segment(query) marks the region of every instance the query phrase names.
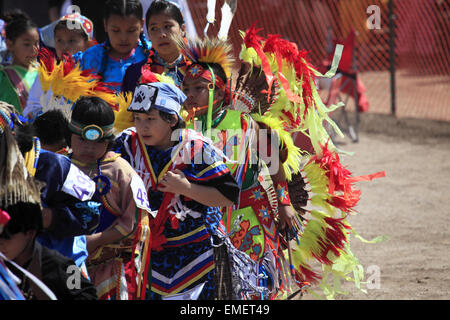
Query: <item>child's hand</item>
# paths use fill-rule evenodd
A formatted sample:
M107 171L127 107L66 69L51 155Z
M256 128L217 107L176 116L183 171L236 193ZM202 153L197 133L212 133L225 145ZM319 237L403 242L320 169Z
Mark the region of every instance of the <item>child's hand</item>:
M168 192L176 194L187 195L188 191L191 187L191 183L187 179L182 171L178 169L173 170L175 171L168 171L163 177L158 187L158 191L164 192Z
M286 228L292 228L294 219L296 214L295 210L290 206L279 206L278 211L279 209L279 228L280 230L284 230Z

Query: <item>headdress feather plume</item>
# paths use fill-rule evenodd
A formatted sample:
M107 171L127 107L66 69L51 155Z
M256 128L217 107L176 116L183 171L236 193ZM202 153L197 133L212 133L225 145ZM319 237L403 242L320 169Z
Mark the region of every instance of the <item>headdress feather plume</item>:
M224 40L215 38L213 39L207 37L203 39L190 40L186 42L181 37L174 37L180 49L182 54L194 63L215 63L220 65L228 78L230 77L232 72L235 61L232 51L232 47L230 43Z

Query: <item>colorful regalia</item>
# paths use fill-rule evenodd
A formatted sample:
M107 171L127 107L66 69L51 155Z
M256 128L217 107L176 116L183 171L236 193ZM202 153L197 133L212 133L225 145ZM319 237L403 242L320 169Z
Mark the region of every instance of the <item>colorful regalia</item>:
M34 67L27 69L18 65L8 65L6 66L0 66L0 88L2 88L0 94L0 100L8 103L14 105L18 113L22 113L26 105L29 91L37 76L37 69Z
M145 190L141 180L128 163L121 158L119 154L108 152L98 162L98 167L94 168L78 161L72 160L84 172L92 178L103 177L102 179L96 179L96 192L93 199L101 204L99 221L93 226L89 233L98 233L110 228L114 228L123 236L119 241L97 248L95 252L91 252L87 261L88 274L97 288L98 297L102 300L134 300L140 298L139 285L146 285L143 276L144 269L148 267L147 252L150 234L147 212L150 211L146 203L139 200Z
M30 244L32 251L27 262L20 266L15 262L7 259L0 253L0 300L7 299L19 300L30 299L50 300L63 299L96 299L95 287L84 277L79 278L77 289L70 288L70 277L72 273L76 272L73 260L63 256L57 252L42 246L33 237ZM40 189L46 186L32 175L34 166L29 164L30 154L23 157L11 130L14 126L13 117L13 106L0 103L0 233L5 232L7 238L23 228L35 228L30 230L40 231L39 224L23 226L23 215L34 214L38 220L41 216L42 205ZM27 210L36 210L33 213ZM7 230L2 230L4 226Z
M114 110L118 109L118 105L120 101L115 91L104 82L100 81L100 76L90 69L85 70L80 66L79 56L70 56L64 55L60 61L57 61L54 54L45 49L41 49L39 55L40 64L38 70L38 76L42 91L41 101L42 108L41 112L44 113L49 110L54 109L59 109L70 120L74 102L81 97L87 97L96 96L106 101Z
M233 183L228 168L222 161L221 152L214 148L207 139L191 130L181 130L177 144L166 150L159 150L150 146L146 146L133 128L124 131L117 141L119 150L142 178L147 188L151 208L158 211L157 218L151 221L152 239L151 272L151 285L148 292L148 299L167 299L181 293L190 295L188 299L213 299L217 296L214 280L215 269L214 250L211 240L220 224L222 214L219 207L208 207L183 196L160 192L156 189L163 175L169 170L180 169L190 182L207 186L211 186L220 190Z
M81 70L88 70L97 75L104 67L103 77L102 81L112 90L116 92L121 92L121 87L127 68L133 64L140 62L147 59L147 55L145 47L139 41L139 45L131 52L129 56L122 59L118 59L111 57L105 48L105 44L98 44L86 50L81 56L80 63ZM105 61L103 55L107 55Z
M51 225L41 233L37 240L45 246L58 251L65 256L74 260L79 267L84 265L87 254L84 234L88 232L89 226L85 220L95 218L98 214L97 210L89 207L90 201L95 191L95 184L64 156L50 152L41 149L39 140L36 136L33 141L33 148L24 155L25 165L29 173L39 181L45 183L41 191L41 200L43 205L51 209L53 213ZM18 117L13 115L8 108L1 106L0 111L11 116Z
M156 74L163 74L173 79L174 83L179 87L181 86L187 68L190 62L182 54L171 64L166 63L153 48L147 60L131 65L126 71L121 88L122 92L133 92L138 83L146 83L145 77L145 73L147 69Z
M328 114L339 106L325 107L318 94L314 82L316 76L333 76L342 48L338 46L332 69L326 75L322 75L307 61L307 52L277 35L271 35L266 39L258 35L258 31L253 26L243 34L243 43L240 55L241 65L234 86L220 111L212 111L213 91L210 87L210 101L207 115L197 117L191 109L185 113L189 125L204 131L212 130L216 145L231 159L239 162L228 164L241 187L240 203L224 216L224 222L232 247L228 246L232 269L247 271L234 278L234 299L284 299L295 289L294 283L302 290L308 288L310 283L317 283L323 275L312 270L311 263L317 261L323 265L324 282L330 271L338 278L349 279L347 272L359 272L362 268L349 249L349 239L352 229L345 217L352 213L361 193L353 187L354 182L384 176L384 172L362 177L351 177L351 173L341 165L338 151L330 140L323 123L328 122L340 135L340 131ZM231 73L230 60L227 53L229 44L213 39L204 40L186 44L178 41L182 51L192 62L185 76L215 79L200 63L215 63L220 64L227 75ZM257 128L268 129L278 145L281 163L288 181L294 177L304 179L306 183L290 185L271 181L268 173L270 164L255 146ZM279 231L277 212L280 205L290 205L289 192L299 193L298 188L310 196L294 221L294 230L286 234ZM314 149L314 155L309 154L295 145L291 135L299 131L309 138ZM331 297L335 291L322 281L320 285ZM345 261L347 273L334 271ZM214 85L229 88L230 84L218 84L216 79ZM269 154L275 150L268 147Z

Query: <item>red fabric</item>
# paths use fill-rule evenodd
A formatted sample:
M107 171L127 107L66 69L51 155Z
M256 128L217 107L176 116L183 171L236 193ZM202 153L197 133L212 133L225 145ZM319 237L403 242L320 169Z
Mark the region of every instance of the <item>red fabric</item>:
M328 142L322 147L322 151L321 155L316 155L309 161L319 164L321 168L325 170L325 173L329 180L328 191L332 198L328 202L345 212L350 212L356 205L359 200L359 197L361 193L359 190L353 188L352 184L353 182L350 177L351 172L345 168L340 162L339 155L335 152L328 150Z
M339 91L350 95L355 99L355 92L354 87L356 81L356 90L358 97L357 105L360 112L366 112L369 108L369 102L365 94L366 88L360 78L357 77L357 71L353 63L356 41L356 32L353 28L344 40L340 39L333 40L334 47L338 44L344 45L344 47L341 58L339 63L338 70L355 76L355 82L352 78L347 80L343 87L339 88ZM331 52L323 62L322 65L321 72L324 73L331 64L333 58L334 52ZM327 104L334 104L335 97L333 96ZM344 74L343 77L347 77Z
M9 215L7 212L0 209L0 226L2 226L6 225L9 220L10 220L10 216Z

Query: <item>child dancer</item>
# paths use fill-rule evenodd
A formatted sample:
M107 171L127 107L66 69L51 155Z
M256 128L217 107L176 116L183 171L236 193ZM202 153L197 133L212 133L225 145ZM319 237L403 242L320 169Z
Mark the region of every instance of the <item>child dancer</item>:
M147 42L143 33L143 29L144 23L141 3L137 0L108 0L105 5L104 20L105 30L107 34L107 39L104 43L92 47L83 53L81 60L81 68L84 70L89 70L93 73L100 76L102 81L111 89L115 91L120 92L123 79L126 70L130 65L147 59L149 47L149 43Z
M237 199L239 189L228 169L222 161L221 152L215 148L202 136L190 130L180 129L185 126L179 115L181 106L186 96L173 84L156 82L139 85L136 89L133 100L128 110L133 112L135 128L126 129L117 140L119 150L143 179L147 188L151 208L158 211L156 218L151 220L152 242L150 299L169 298L181 293L189 295L189 299L215 299L216 293L214 278L215 271L214 254L211 240L221 219L222 214L218 206L224 207L232 205Z
M71 283L70 278L77 269L73 260L62 256L57 252L40 245L36 238L42 230L43 222L41 207L41 200L40 183L27 171L26 162L13 135L8 117L4 111L0 111L0 204L0 252L15 263L6 262L11 271L21 279L20 288L27 299L48 299L54 295L59 299L68 299L72 300L97 298L95 287L83 277L76 279L78 286L69 287ZM36 282L24 277L23 269L27 270L42 281L47 286L43 286ZM5 213L9 220L3 228ZM46 291L49 287L52 291ZM0 296L3 286L0 290Z
M25 108L30 88L34 82L38 72L33 64L37 55L39 46L39 36L37 27L35 23L31 21L27 15L20 11L15 11L5 17L7 25L5 29L7 47L12 56L12 64L7 66L0 66L0 100L13 105L20 114Z
M92 197L95 191L95 184L72 163L69 158L42 149L39 138L35 137L32 125L22 123L11 105L0 102L0 126L8 126L12 128L20 150L25 159L25 163L28 172L43 184L41 195L43 222L43 230L37 240L45 246L55 250L75 261L77 266L85 267L84 262L88 255L86 248L86 240L84 235L88 232L91 221L98 217L98 207L90 206Z
M139 296L138 285L146 285L137 278L147 266L145 262L135 266L135 250L141 250L141 260L147 256L144 251L145 235L148 243L147 211L151 212L145 202L138 201L146 191L142 181L130 165L117 154L109 150L110 144L113 140L114 113L109 105L101 99L96 97L82 97L75 103L69 127L72 133L71 137L72 161L95 182L97 187L94 199L102 204L99 223L90 234L86 236L89 255L87 263L89 274L98 291L99 299L133 300Z
M148 68L153 72L160 74L164 73L172 78L177 86L180 86L184 77L185 71L189 63L180 52L178 46L171 36L176 36L182 38L186 37L186 28L184 19L180 10L174 3L163 0L157 0L152 2L146 14L147 29L149 37L152 43L152 47L150 55L147 61L143 61L139 63L131 65L127 70L123 82L122 92L132 91L133 93L137 84L141 82L142 69Z
M88 49L93 39L93 23L87 18L79 14L75 13L62 17L54 26L53 32L54 36L54 45L56 56L59 61L63 58L63 54L75 55L73 60L77 61L80 57L81 53ZM30 90L26 106L23 112L23 115L33 119L41 113L49 109L50 101L53 94L50 88L44 97L42 97L43 93L40 79L37 76Z
M287 150L282 148L278 151L278 140L272 132L262 123L258 123L248 114L240 110L232 110L229 97L228 80L234 60L231 55L231 46L224 41L206 39L201 42L191 43L190 47L184 46L183 53L192 58L193 63L188 68L183 83L183 90L187 97L184 108L190 114L188 126L206 134L213 129L218 135L213 137L217 146L238 163L229 163L229 167L235 178L240 183L241 191L238 205L223 218L228 232L232 232L232 226L239 222L240 230L232 235L231 241L236 248L244 252L258 264L260 274L268 276L264 285L257 282L253 283L254 288L259 287L260 298L266 297L269 292L275 293L279 287L279 261L280 241L279 234L282 230L292 228L294 222L295 212L291 206L288 193L285 172L282 164L286 161ZM241 287L241 293L245 296L250 290L246 291ZM271 139L277 139L274 146ZM270 195L272 189L275 196ZM264 180L269 186L263 184ZM242 221L237 217L242 216ZM279 219L278 224L275 218Z

